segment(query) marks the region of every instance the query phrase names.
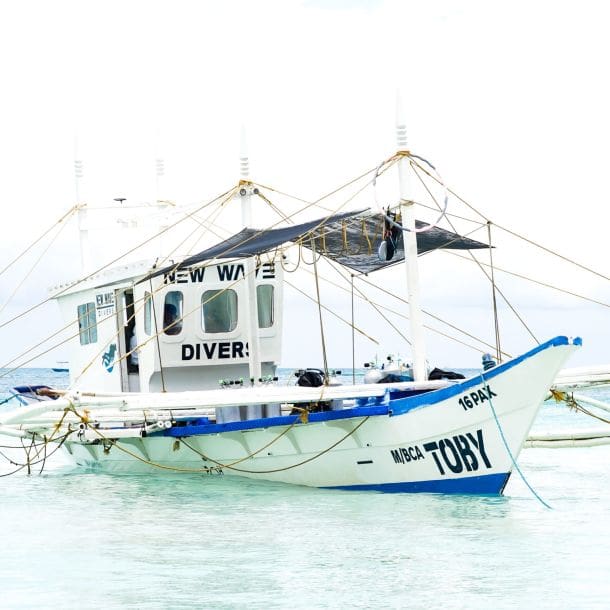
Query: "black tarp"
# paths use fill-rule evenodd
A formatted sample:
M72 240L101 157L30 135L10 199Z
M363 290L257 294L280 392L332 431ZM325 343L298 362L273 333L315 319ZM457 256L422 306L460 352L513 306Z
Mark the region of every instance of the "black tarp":
M149 275L145 279L180 269L188 268L208 260L224 258L244 258L268 252L288 242L297 242L308 248L315 247L316 251L333 260L362 273L367 273L396 263L405 258L402 236L395 242L395 252L391 260L380 260L377 252L383 236L384 218L383 214L371 214L366 209L329 216L305 223L274 229L256 229L246 228L222 242L188 258L179 263L162 268ZM418 254L441 248L456 249L475 249L488 248L486 244L464 237L437 227L418 233ZM418 229L425 227L426 223L415 221Z

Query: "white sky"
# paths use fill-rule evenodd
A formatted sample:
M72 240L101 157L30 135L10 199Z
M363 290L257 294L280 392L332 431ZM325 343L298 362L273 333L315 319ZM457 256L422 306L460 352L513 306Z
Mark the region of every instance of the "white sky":
M395 91L403 91L411 150L433 161L449 185L494 221L609 275L606 217L609 203L606 176L609 159L608 12L605 2L542 2L333 0L227 1L25 1L0 3L0 189L4 214L0 261L5 263L74 203L74 140L78 133L79 155L85 163L84 200L102 205L121 195L133 203L155 200L154 158L162 155L167 166L162 195L182 205L205 200L231 187L238 178L239 130L246 123L253 179L311 199L372 167L395 151ZM499 278L542 340L557 334L583 335L585 348L572 364L610 362L608 310ZM423 263L424 306L491 338L488 287L448 266ZM513 243L510 250L497 250L498 264L524 269L537 277L608 302L608 284ZM45 296L45 289L73 269L75 233L67 231L58 253L27 281L0 320ZM58 321L50 310L33 318L20 331L2 327L1 364L18 353L23 340L45 335ZM480 356L430 337L431 359L442 366L478 366ZM299 344L298 335L288 330L285 349L286 365L319 366L318 350ZM360 344L358 362L407 348L380 332L383 348ZM503 323L507 346L514 355L533 345L508 319ZM345 331L331 331L332 357L338 366L349 365ZM289 326L303 325L295 298L288 292ZM0 278L0 305L8 299L16 279ZM48 355L39 364L51 365L62 356ZM377 328L378 320L366 317L369 327Z

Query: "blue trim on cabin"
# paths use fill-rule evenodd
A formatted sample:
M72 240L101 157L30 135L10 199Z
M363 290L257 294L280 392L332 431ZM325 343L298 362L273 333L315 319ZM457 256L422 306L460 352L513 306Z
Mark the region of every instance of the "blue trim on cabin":
M333 489L351 491L376 491L386 493L428 493L482 495L501 495L510 475L510 472L504 473L449 479L440 479L424 481L388 483L376 484L367 484L325 487L327 489Z
M428 406L434 404L463 393L470 388L482 384L481 376L476 376L469 379L448 387L411 397L392 399L392 391L390 391L391 409L390 415L394 416L403 414L423 405ZM536 347L522 355L504 363L496 366L483 372L483 376L486 382L503 373L540 352L552 347L567 345L582 345L582 339L578 337L572 340L565 336L558 336Z

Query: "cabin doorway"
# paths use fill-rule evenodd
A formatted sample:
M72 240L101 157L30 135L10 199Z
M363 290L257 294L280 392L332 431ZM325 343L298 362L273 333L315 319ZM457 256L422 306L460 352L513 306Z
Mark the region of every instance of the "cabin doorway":
M117 299L122 305L122 318L119 322L122 329L119 333L120 337L121 349L121 354L129 354L122 362L121 370L123 374L122 377L122 390L130 392L139 391L140 385L139 352L135 351L138 344L138 330L136 326L133 290L129 289L122 291L117 291Z

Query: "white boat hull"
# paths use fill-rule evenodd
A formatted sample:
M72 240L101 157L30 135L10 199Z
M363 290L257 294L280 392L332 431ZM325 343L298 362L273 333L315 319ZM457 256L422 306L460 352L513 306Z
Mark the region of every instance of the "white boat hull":
M308 423L302 423L295 415L222 424L197 424L177 425L150 435L127 438L106 429L93 433L100 438L92 442L72 435L64 445L78 466L116 473L181 472L233 475L301 485L359 490L493 494L502 493L537 412L557 373L580 341L558 337L521 356L487 371L483 375L418 395L402 397L389 386L385 397L370 399L371 404L359 404L350 409L310 414Z

